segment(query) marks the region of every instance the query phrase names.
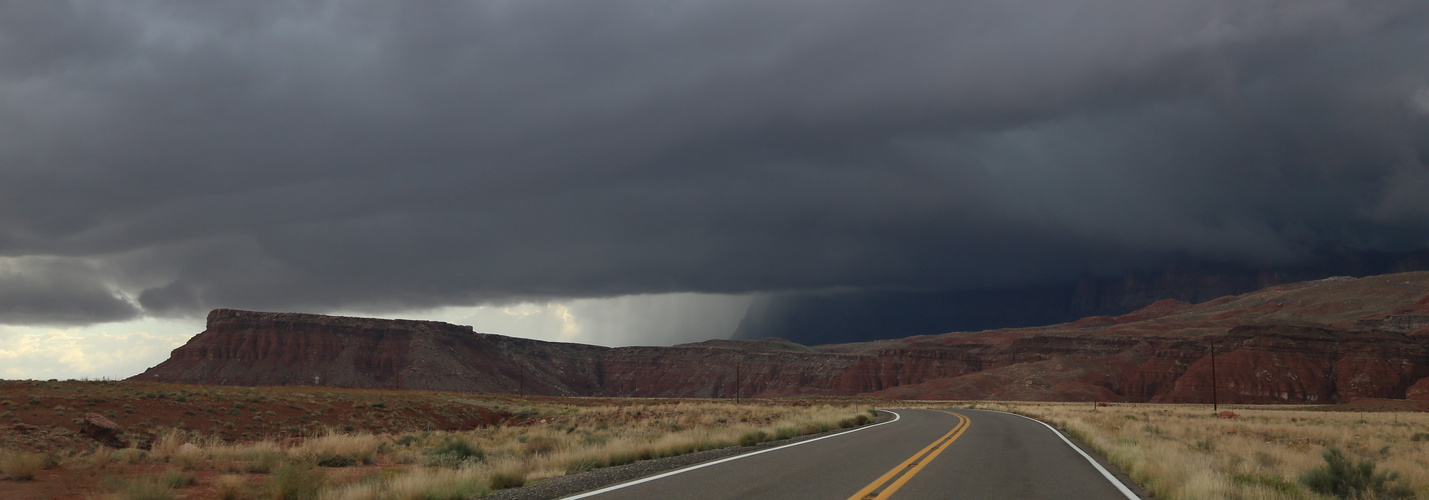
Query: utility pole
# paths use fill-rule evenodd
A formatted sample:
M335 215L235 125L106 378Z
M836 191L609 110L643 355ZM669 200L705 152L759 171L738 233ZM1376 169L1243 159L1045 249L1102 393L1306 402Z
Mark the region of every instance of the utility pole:
M1212 377L1211 392L1213 407L1213 411L1218 412L1217 386L1216 373L1215 350L1214 338L1210 338L1210 352Z

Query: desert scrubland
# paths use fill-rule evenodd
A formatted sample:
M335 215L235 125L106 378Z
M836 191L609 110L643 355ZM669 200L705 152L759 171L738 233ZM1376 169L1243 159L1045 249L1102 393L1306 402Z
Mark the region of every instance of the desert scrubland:
M282 499L448 499L480 497L494 491L595 469L725 447L743 446L863 425L873 421L874 413L847 400L821 399L749 400L687 400L560 398L401 391L328 390L317 388L242 388L94 382L33 382L6 384L0 402L8 410L0 440L0 498L153 499L263 498ZM79 431L81 418L93 410L143 425L122 434L123 446L97 445ZM207 428L184 423L197 417L215 417ZM136 408L135 403L147 404L143 411L105 410L109 406ZM287 408L285 415L267 408Z
M276 499L413 499L467 498L597 469L724 447L736 447L867 424L873 418L868 399L828 398L733 400L552 397L289 387L227 387L117 382L2 382L0 392L0 498L145 499L271 498ZM880 407L974 408L1014 412L1049 422L1108 459L1159 499L1334 499L1311 488L1316 473L1324 479L1327 450L1338 450L1352 472L1367 463L1379 479L1379 498L1429 497L1429 412L1390 410L1417 407L1406 401L1328 406L1222 405L1236 416L1224 419L1207 405L1003 402L881 402ZM102 414L125 426L115 446L103 446L82 432L85 415Z
M1385 481L1378 497L1370 487L1363 498L1408 498L1429 496L1429 413L1385 411L1325 411L1328 407L1256 405L1219 407L1237 416L1224 419L1208 405L1049 403L1020 402L951 404L956 407L1009 411L1036 418L1065 431L1108 459L1160 499L1291 499L1334 498L1313 492L1307 483L1309 474L1326 466L1325 452L1338 449L1354 468L1367 461Z

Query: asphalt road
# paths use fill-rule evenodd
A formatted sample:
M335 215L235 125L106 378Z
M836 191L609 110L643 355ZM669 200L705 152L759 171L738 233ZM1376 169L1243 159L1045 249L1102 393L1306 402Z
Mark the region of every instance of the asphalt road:
M1025 499L1127 499L1131 491L1122 492L1087 459L1046 425L1017 415L977 410L892 410L900 417L895 421L821 439L704 464L568 498L617 499L814 499Z

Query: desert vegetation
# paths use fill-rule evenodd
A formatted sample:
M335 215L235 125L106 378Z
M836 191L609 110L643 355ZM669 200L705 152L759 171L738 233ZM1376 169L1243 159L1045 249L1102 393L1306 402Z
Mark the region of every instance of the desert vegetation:
M0 429L0 498L21 500L49 498L96 499L347 499L470 498L585 471L722 447L743 446L865 424L875 415L838 398L755 400L736 405L724 400L523 397L410 391L373 391L303 387L241 388L98 382L0 382L0 404L9 414ZM1233 418L1221 418L1204 405L1052 403L937 403L919 406L980 408L1013 412L1044 420L1087 444L1161 499L1429 498L1429 412L1333 411L1326 407L1232 406ZM102 414L125 426L123 447L103 447L76 431L89 413ZM236 412L249 421L234 427L188 425L194 419Z
M100 414L124 427L121 441L144 449L168 429L190 430L227 441L246 441L311 435L329 427L349 432L364 431L375 434L389 434L413 429L430 430L454 430L494 424L513 417L496 409L514 400L501 396L484 396L480 402L463 400L460 395L423 391L362 390L318 387L239 387L100 381L0 381L0 424L17 430L12 433L0 433L0 448L35 450L93 448L96 443L59 430L82 428L86 413Z
M283 429L252 439L232 438L233 434L179 426L153 427L128 436L141 446L114 448L102 446L50 447L30 435L5 434L8 443L0 457L0 498L85 498L140 499L197 498L348 499L417 499L470 498L584 471L723 447L742 446L867 424L875 414L838 400L756 400L737 405L721 400L572 399L422 393L410 395L375 392L272 391L261 399L255 393L243 398L222 394L222 403L211 402L210 388L187 388L183 393L188 407L218 404L247 411L301 399L315 402L349 400L343 407L407 412L401 397L429 400L454 399L460 405L482 407L496 417L464 429L430 429L418 422L397 430L362 428L341 422L320 427L305 426L300 433ZM81 442L83 437L61 426L47 431ZM430 404L428 411L447 411L447 403ZM365 422L363 411L349 413Z
M1213 499L1417 498L1429 496L1429 414L1418 412L1354 412L1314 411L1309 408L1266 406L1235 406L1223 418L1205 405L1118 404L1101 406L1084 403L1017 403L969 403L976 408L1015 412L1047 422L1087 444L1161 499Z

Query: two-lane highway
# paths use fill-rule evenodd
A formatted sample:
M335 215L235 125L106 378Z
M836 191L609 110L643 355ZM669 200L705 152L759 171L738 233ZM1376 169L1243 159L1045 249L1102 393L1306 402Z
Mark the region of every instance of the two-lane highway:
M894 410L898 420L820 439L692 467L571 497L606 500L621 499L821 498L838 499L979 499L1002 498L1033 499L1123 499L1136 497L1081 454L1052 429L1036 421L1012 414L974 410Z

